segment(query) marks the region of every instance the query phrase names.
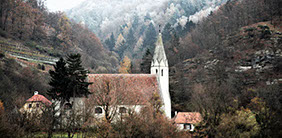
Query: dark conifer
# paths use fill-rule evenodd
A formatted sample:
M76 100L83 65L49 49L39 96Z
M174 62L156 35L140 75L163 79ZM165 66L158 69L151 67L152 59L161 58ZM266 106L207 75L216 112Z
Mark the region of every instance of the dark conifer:
M115 46L115 40L113 32L110 37L111 38L109 38L105 40L105 44L106 44L110 51L114 51L113 50Z
M70 97L77 97L88 96L88 94L90 94L88 87L91 83L88 83L86 80L88 71L83 68L81 64L82 63L80 54L71 54L67 56L68 72L68 77L70 81L68 84L68 93L66 96L66 97L68 101Z
M51 77L51 82L50 80L49 84L51 87L52 88L48 91L48 95L53 99L60 100L63 102L64 102L66 98L67 88L69 81L67 71L66 63L64 59L62 58L60 58L58 62L57 61L55 66L54 64L54 72L53 70L49 70L49 73Z
M143 43L143 47L141 48L149 48L151 50L155 48L155 44L157 40L157 33L153 24L151 22L149 26L147 29L145 34L145 38Z
M145 54L142 59L142 61L140 65L140 71L143 73L149 74L150 73L151 63L153 57L149 49L147 49Z
M171 38L171 32L173 28L172 28L170 23L167 23L164 27L164 28L162 32L162 36L163 40L164 43L169 41Z
M65 101L69 101L71 97L77 97L86 96L90 93L87 87L91 84L87 82L86 81L88 71L83 68L81 64L81 55L79 54L70 54L72 55L68 55L67 60L66 62L62 57L54 66L55 70L50 70L49 73L51 77L51 82L50 80L49 84L52 88L48 91L48 95L52 97L52 99L60 100L63 104Z

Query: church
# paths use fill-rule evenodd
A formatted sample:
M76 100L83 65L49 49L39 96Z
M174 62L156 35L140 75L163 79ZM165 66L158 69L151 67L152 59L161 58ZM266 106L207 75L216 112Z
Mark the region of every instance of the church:
M169 72L168 61L165 52L161 33L159 33L153 57L151 64L151 74L88 74L87 81L92 83L88 88L91 93L87 98L83 97L72 97L69 102L65 102L62 109L59 101L52 100L52 102L43 96L38 94L38 92L35 92L34 96L27 100L27 102L21 110L23 111L42 114L41 110L49 106L53 103L56 110L61 111L56 113L57 117L62 113L63 116L68 116L72 113L77 112L75 114L79 115L89 113L95 118L105 118L109 120L113 121L122 116L131 112L139 112L143 108L149 105L152 100L157 95L161 101L162 105L161 109L166 117L171 120L171 100L169 90ZM67 117L62 120L66 121Z
M105 113L105 108L107 108L102 105L113 105L116 110L117 114L124 113L128 110L133 109L138 112L142 107L146 106L146 105L154 94L154 93L158 93L161 100L163 104L162 110L163 110L167 118L171 118L171 100L169 90L169 72L168 61L165 52L161 33L159 33L151 65L151 74L88 74L88 82L92 83L89 87L90 92L93 93L87 98L86 103L90 104L95 105L95 115L99 116L103 116Z

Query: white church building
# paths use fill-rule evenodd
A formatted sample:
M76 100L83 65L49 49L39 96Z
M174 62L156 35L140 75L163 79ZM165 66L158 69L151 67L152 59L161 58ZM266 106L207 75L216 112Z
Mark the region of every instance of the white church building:
M96 116L104 117L105 113L105 105L111 105L112 111L116 112L117 116L121 115L126 112L133 109L134 111L139 112L141 108L147 105L154 94L154 93L158 93L163 103L162 109L167 118L171 119L171 100L169 90L169 72L168 61L165 52L161 34L160 32L157 40L152 62L151 65L151 74L88 74L87 80L92 83L89 87L89 89L92 94L88 96L85 101L80 98L71 99L72 107L78 106L78 108L83 106L87 108L91 105L94 107L94 111Z

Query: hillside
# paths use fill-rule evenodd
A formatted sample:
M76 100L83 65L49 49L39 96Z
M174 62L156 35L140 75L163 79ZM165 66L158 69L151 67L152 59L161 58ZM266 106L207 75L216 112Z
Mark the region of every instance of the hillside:
M49 63L53 64L59 57L63 57L71 53L78 53L82 54L83 64L85 66L92 71L115 72L116 63L111 64L110 61L113 57L108 55L109 53L102 45L100 41L96 36L96 35L83 25L75 23L66 17L65 13L59 12L55 13L49 12L46 9L43 1L32 0L26 1L23 0L17 1L8 0L1 2L1 12L0 16L1 18L0 30L1 50L8 53L13 56L30 61L36 60L36 62Z
M102 39L109 36L113 32L117 35L127 28L128 30L133 26L134 28L138 26L148 25L147 20L154 22L155 28L159 25L163 25L163 26L167 23L177 26L179 22L183 27L191 15L191 20L197 22L199 18L201 18L208 15L210 11L211 11L221 4L227 1L225 0L201 0L197 1L191 0L152 0L154 1L148 0L141 1L135 0L118 0L104 1L102 2L98 0L88 0L70 10L67 11L67 16L73 19L77 22L81 22L90 28L94 32ZM200 16L193 16L194 14Z
M41 69L43 68L38 69L38 64L33 65L28 62L24 60L17 60L13 59L14 57L0 53L1 54L0 61L0 98L4 103L4 105L7 111L14 109L15 107L20 108L28 97L32 96L34 91L38 91L42 94L46 93L49 86L48 87L49 76L48 72L47 72ZM46 69L47 71L47 67L46 65Z
M31 96L35 90L36 90L43 94L47 92L49 79L48 71L53 68L53 66L60 57L65 57L71 53L80 53L82 56L82 62L83 66L93 73L102 72L116 72L118 64L115 55L111 55L109 51L103 47L96 35L80 24L75 23L67 18L65 14L61 12L53 13L46 10L43 1L31 0L28 1L22 0L15 1L11 0L5 0L0 3L1 10L0 11L0 52L1 56L0 63L1 84L0 93L0 98L4 103L5 107L9 109L13 108L14 105L20 105L16 102L24 102L24 99ZM18 99L17 97L23 97Z
M262 137L274 137L281 136L281 118L281 92L282 85L281 66L282 61L281 54L282 49L281 22L281 9L277 8L279 2L275 0L269 1L259 1L251 0L249 1L230 1L228 2L199 23L184 37L180 37L171 41L166 44L166 50L169 60L171 74L170 79L170 90L173 103L173 109L177 111L200 111L205 117L205 121L199 127L200 131L195 134L202 136L214 136L223 137L232 135L241 136L245 134ZM257 127L249 127L250 122L239 121L244 113L246 116L255 116L256 120L251 123L255 123ZM248 130L238 128L239 124L243 127L248 127Z
M95 33L103 42L104 47L117 54L119 62L126 56L130 58L134 69L138 71L141 58L145 53L148 48L153 54L154 47L154 43L158 34L158 29L163 30L164 36L169 36L171 30L182 36L189 31L199 21L204 17L208 16L211 12L218 8L222 4L226 2L226 0L197 0L199 1L191 0L146 0L142 1L134 0L121 0L103 1L92 0L88 1L85 1L81 4L70 10L66 11L68 17L75 21L83 24ZM164 37L165 42L170 40L170 37ZM160 24L162 28L158 28Z

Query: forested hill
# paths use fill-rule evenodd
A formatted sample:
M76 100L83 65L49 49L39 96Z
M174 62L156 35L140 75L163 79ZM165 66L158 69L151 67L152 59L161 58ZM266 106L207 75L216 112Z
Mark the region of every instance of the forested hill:
M198 129L197 134L203 136L207 135L213 137L226 137L230 136L241 137L251 136L264 137L280 137L282 134L281 130L282 82L282 38L281 19L282 13L281 8L281 1L277 0L249 0L243 1L237 0L229 1L196 25L194 29L185 35L185 37L177 37L177 34L171 36L173 39L165 44L165 48L167 53L170 66L170 91L173 103L173 110L178 111L200 111L205 120Z
M81 22L90 28L103 42L104 47L112 51L112 53L117 55L118 60L122 60L126 55L132 62L133 68L138 70L140 62L140 60L148 48L153 52L155 45L154 46L158 33L159 29L163 31L164 41L168 41L169 31L173 31L180 35L184 35L200 20L208 15L212 11L218 8L222 4L228 0L141 0L114 0L108 1L92 0L88 0L66 12L68 17L69 17L77 22ZM160 24L162 28L158 28Z
M88 28L83 25L75 23L68 18L63 12L48 12L42 0L1 0L0 5L1 6L0 15L1 20L0 25L1 50L18 57L24 57L27 59L37 59L51 61L55 60L59 57L64 56L70 53L82 53L83 64L94 71L101 69L107 70L113 73L113 66L117 66L115 62L110 63L111 56L109 56L107 50L103 48L102 44L95 34L91 32Z

